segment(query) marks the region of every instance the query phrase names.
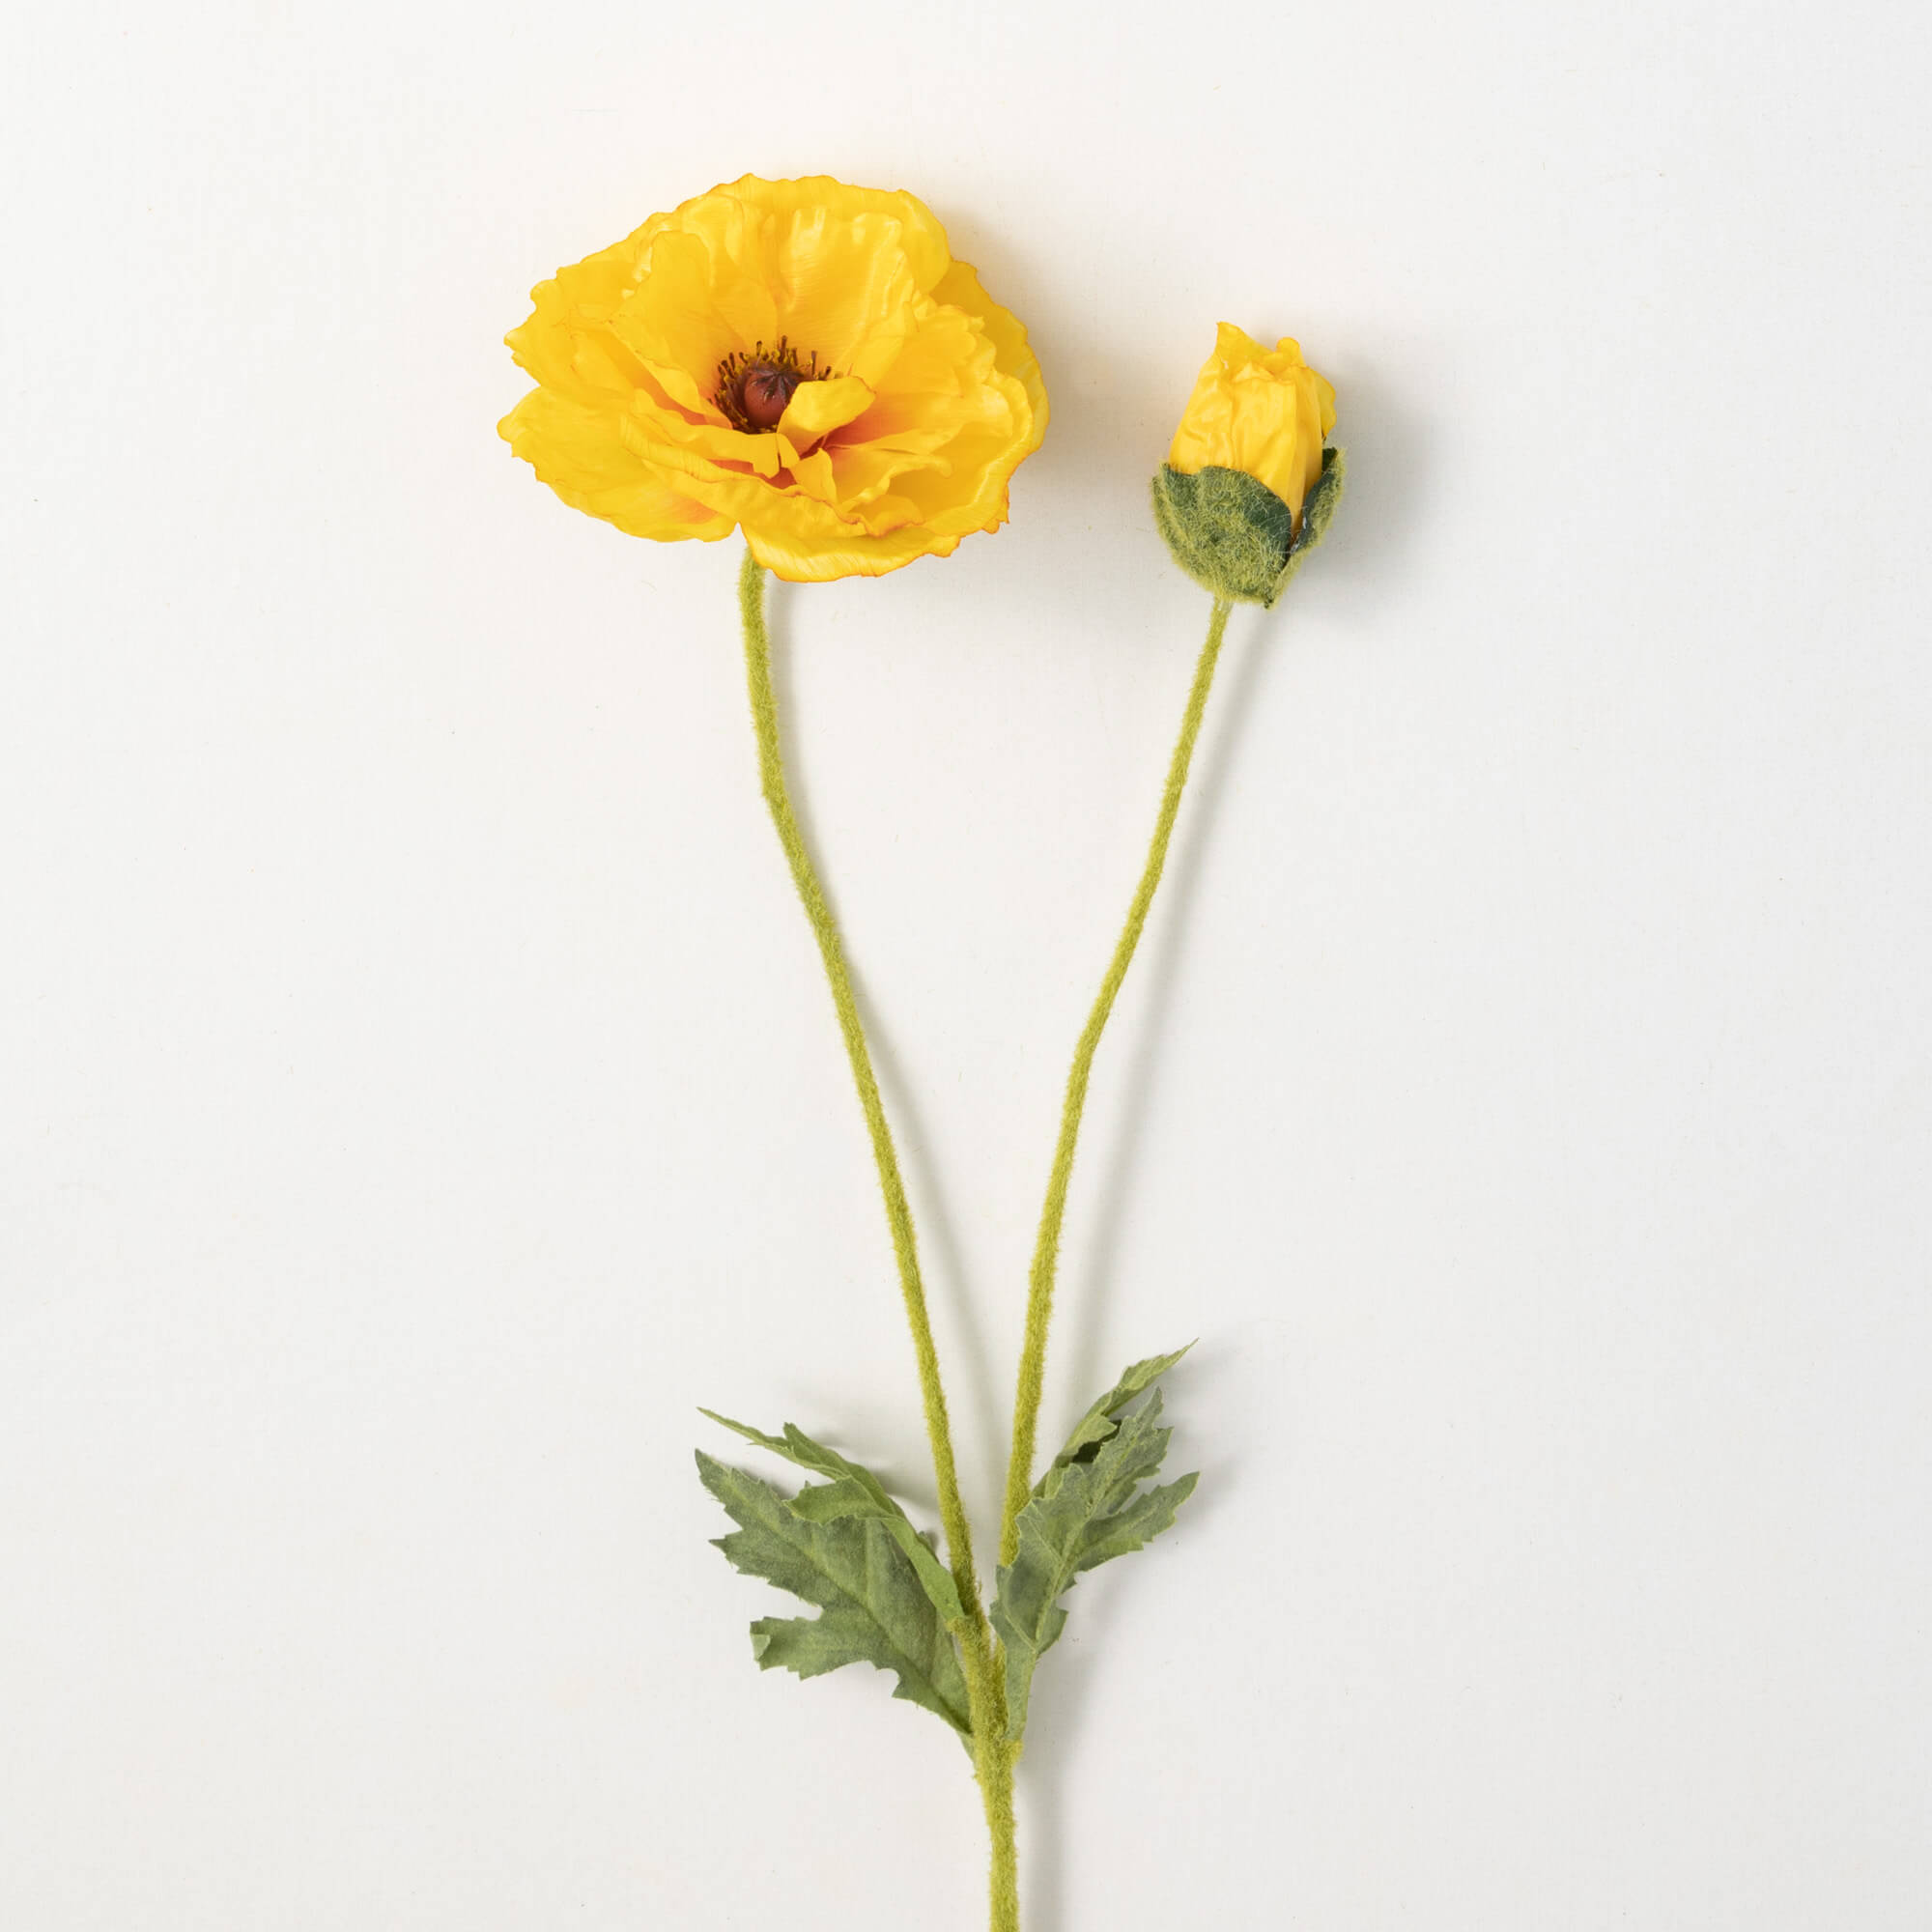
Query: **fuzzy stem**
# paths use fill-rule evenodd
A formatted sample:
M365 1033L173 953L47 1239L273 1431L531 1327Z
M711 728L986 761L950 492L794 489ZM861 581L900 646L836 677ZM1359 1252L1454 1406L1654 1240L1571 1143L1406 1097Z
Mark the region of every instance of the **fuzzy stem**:
M1016 1750L1002 1738L994 1738L986 1754L987 1761L979 1772L992 1850L989 1883L989 1932L1020 1932L1013 1777Z
M1231 607L1229 600L1216 598L1169 768L1165 791L1142 875L1105 976L1075 1051L1065 1087L1061 1126L1032 1263L1024 1340L1018 1377L1002 1528L1000 1563L1009 1566L1017 1551L1019 1515L1029 1496L1061 1235L1075 1150L1094 1059L1116 998L1132 960L1162 872L1212 681Z
M990 1842L989 1895L991 1932L1019 1932L1019 1915L1013 1773L1020 1753L1019 1744L1007 1739L1007 1707L1003 1662L998 1645L969 1638L970 1633L957 1628L974 1732L969 1742L976 1779L980 1785Z
M947 1407L919 1264L914 1225L836 922L795 817L784 776L764 611L764 571L748 549L740 574L739 592L751 705L757 744L763 795L821 955L869 1137L893 1242L907 1320L911 1330L952 1575L967 1611L963 1629L954 1629L964 1649L984 1658L988 1644L966 1516L959 1491ZM968 1670L976 1732L982 1726L983 1672Z

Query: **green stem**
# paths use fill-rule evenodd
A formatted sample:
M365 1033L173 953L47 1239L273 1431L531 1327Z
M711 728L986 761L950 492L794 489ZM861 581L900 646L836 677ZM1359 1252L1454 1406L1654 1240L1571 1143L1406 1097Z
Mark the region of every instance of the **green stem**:
M920 1270L914 1225L836 921L797 823L784 776L764 611L764 571L748 548L738 585L749 687L764 795L795 886L817 942L867 1124L892 1237L907 1320L911 1329L951 1569L967 1612L961 1648L984 1655L988 1645L967 1519L960 1494L947 1406ZM968 1669L975 1731L980 1730L985 1692L983 1672Z
M992 1932L1019 1932L1012 1772L1015 1752L1006 1739L1006 1703L1002 1669L980 1599L969 1526L959 1491L947 1407L919 1264L914 1225L836 922L796 820L784 777L764 607L764 572L748 550L741 571L739 589L750 697L758 750L762 789L794 883L818 945L868 1132L895 1257L918 1366L925 1421L952 1570L966 1614L949 1626L958 1644L967 1684L975 1773L982 1792L992 1849L990 1885Z
M1020 1747L1007 1738L1007 1705L1002 1656L998 1644L970 1640L967 1632L959 1634L973 1729L969 1743L976 1778L980 1788L991 1849L989 1893L991 1932L1019 1932L1019 1916L1013 1774Z
M1009 1566L1017 1552L1018 1518L1029 1496L1061 1235L1075 1150L1094 1059L1116 998L1132 960L1162 872L1212 681L1231 607L1226 599L1216 599L1169 769L1166 787L1141 879L1099 991L1078 1042L1065 1088L1060 1132L1032 1263L1025 1332L1018 1378L1001 1538L1000 1563Z
M989 1883L989 1932L1019 1932L1020 1924L1017 1873L1013 1773L1017 1752L1002 1737L991 1740L985 1763L978 1767L992 1850Z

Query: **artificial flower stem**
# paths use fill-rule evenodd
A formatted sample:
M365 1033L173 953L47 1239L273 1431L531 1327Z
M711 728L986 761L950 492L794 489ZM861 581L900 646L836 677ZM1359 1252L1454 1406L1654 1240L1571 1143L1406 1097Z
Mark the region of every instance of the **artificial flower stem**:
M750 697L759 758L762 790L797 891L818 945L868 1132L895 1256L906 1315L912 1335L951 1569L966 1612L961 1645L985 1662L989 1646L974 1563L969 1526L959 1490L947 1406L919 1264L913 1221L836 921L797 822L785 782L764 611L764 571L748 546L740 575L739 591ZM975 1729L981 1728L988 1677L980 1668L968 1671Z
M1033 1257L1003 1517L1000 1563L1010 1566L1018 1549L1018 1520L1030 1493L1060 1241L1072 1166L1093 1062L1114 1004L1131 963L1161 876L1218 660L1231 604L1227 598L1216 598L1168 772L1165 791L1140 881L1100 988L1075 1050L1065 1088L1060 1132Z
M983 1761L976 1747L976 1759L992 1848L989 1887L990 1910L989 1932L1020 1932L1013 1775L1018 1750L1002 1736L996 1734L985 1741Z
M991 1848L989 1892L991 1932L1019 1932L1013 1769L1019 1757L1019 1746L1007 1737L1008 1716L1003 1659L998 1646L990 1642L983 1623L978 1632L957 1624L950 1626L958 1641L967 1687L972 1734L968 1743L977 1780L980 1788Z

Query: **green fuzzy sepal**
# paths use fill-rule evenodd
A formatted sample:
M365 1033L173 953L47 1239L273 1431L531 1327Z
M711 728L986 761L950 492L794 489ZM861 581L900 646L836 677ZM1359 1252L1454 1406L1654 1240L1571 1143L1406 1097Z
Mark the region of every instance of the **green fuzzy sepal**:
M1155 522L1175 559L1187 574L1217 597L1272 607L1293 579L1306 555L1324 535L1342 492L1346 466L1341 448L1323 450L1321 474L1305 499L1299 533L1288 504L1252 474L1213 465L1190 475L1164 464L1151 482Z

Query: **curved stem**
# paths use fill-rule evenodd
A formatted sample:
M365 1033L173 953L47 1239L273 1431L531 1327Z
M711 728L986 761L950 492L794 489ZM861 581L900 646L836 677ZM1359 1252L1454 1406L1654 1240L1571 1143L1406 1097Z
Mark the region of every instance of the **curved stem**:
M1000 1560L1004 1566L1015 1560L1019 1515L1029 1496L1061 1234L1074 1155L1094 1058L1116 998L1131 963L1161 876L1232 605L1216 598L1169 769L1166 787L1141 879L1099 991L1078 1043L1066 1083L1060 1132L1032 1263L1025 1332L1018 1378L1003 1520Z
M764 608L764 571L748 549L741 570L739 591L750 697L758 751L762 789L796 888L818 945L868 1132L897 1265L902 1296L913 1341L951 1569L966 1610L965 1641L983 1653L986 1637L968 1523L959 1491L946 1401L920 1270L913 1221L836 922L801 833L789 798L782 762ZM981 1712L974 1710L975 1729L980 1728ZM980 1673L969 1673L969 1688Z

